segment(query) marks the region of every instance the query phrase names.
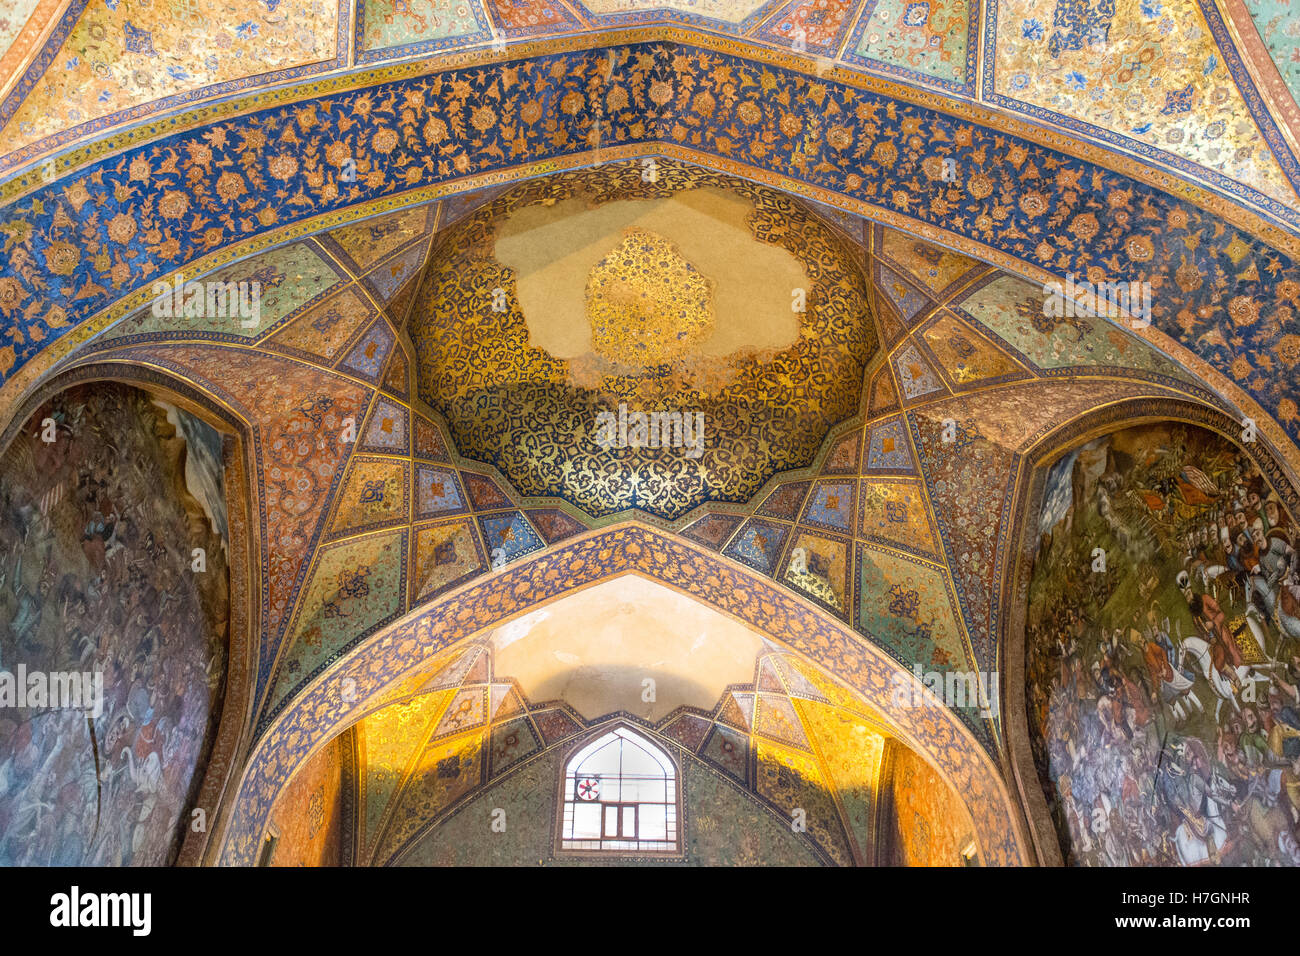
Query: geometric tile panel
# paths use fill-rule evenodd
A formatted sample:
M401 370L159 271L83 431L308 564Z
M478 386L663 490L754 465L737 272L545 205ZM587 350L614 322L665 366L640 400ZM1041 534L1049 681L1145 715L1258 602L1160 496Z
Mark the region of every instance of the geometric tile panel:
M899 408L898 398L893 379L888 365L883 365L875 374L870 389L870 400L868 412L868 417L874 418L880 415Z
M841 710L825 704L807 700L798 700L794 704L803 724L819 744L819 760L829 776L860 857L877 844L875 802L884 747L884 739L869 726Z
M912 325L915 318L924 311L931 301L889 268L882 265L879 269L878 287L908 326Z
M387 58L429 53L457 45L490 39L485 15L478 3L455 0L411 0L398 4L385 0L359 0L356 5L355 48L358 63L368 63Z
M704 516L683 529L681 533L688 538L715 550L722 546L742 520L741 516L717 513L712 513Z
M755 686L758 691L777 693L784 693L784 687L773 662L773 658L770 654L760 659ZM774 648L766 648L770 651Z
M749 738L744 734L730 729L720 724L715 724L713 731L700 754L704 758L735 779L743 785L747 785L749 780Z
M349 372L374 384L378 383L387 358L395 343L394 335L391 328L385 320L379 319L364 333L358 342L337 366L341 371Z
M864 478L861 482L859 501L859 535L864 538L904 548L935 559L941 553L936 534L931 522L923 483L919 481L904 481Z
M358 272L364 272L425 230L431 203L355 222L329 233L329 237L342 249Z
M906 424L901 417L895 417L871 425L867 457L863 471L873 474L887 474L916 475Z
M740 561L765 574L772 574L776 568L776 563L788 532L788 527L759 519L751 519L733 538L724 551L725 555Z
M932 245L898 230L883 228L881 232L882 241L879 247L881 254L900 266L913 278L936 295L942 295L946 289L972 269L980 265L977 261L942 247Z
M491 510L512 507L512 501L494 480L486 476L470 472L463 472L462 476L475 511L484 510Z
M440 429L426 418L417 414L415 418L415 442L414 453L415 457L435 461L446 461L450 460Z
M428 239L417 241L404 251L393 256L365 275L362 280L371 290L379 301L386 305L391 302L407 280L413 278L424 263L428 245Z
M915 344L909 341L900 348L893 356L893 362L900 389L906 404L937 392L943 395L947 394L941 379L931 364L921 353Z
M808 500L801 518L801 523L849 534L853 534L853 520L856 492L856 483L853 479L845 480L823 480L818 482Z
M955 605L944 571L939 567L864 544L859 544L855 584L858 603L855 626L892 652L901 661L920 664L924 669L955 670L969 667L962 631L954 609Z
M1165 164L1197 170L1203 179L1227 181L1247 194L1258 193L1294 207L1297 195L1267 141L1273 140L1281 157L1288 153L1266 107L1252 106L1255 90L1215 3L1150 0L1119 3L1058 3L1053 9L1035 0L999 0L985 28L990 50L984 69L984 93L996 107L1029 114L1033 121L1071 129L1076 137L1106 142L1135 155L1156 156ZM1262 8L1261 0L1236 5L1240 10ZM1253 25L1238 23L1243 32L1253 32ZM1294 31L1294 10L1290 10L1289 25Z
M462 513L468 510L464 494L460 489L456 472L452 469L416 464L416 490L415 519Z
M755 734L767 737L797 748L811 752L811 747L789 698L783 693L759 693L757 697L756 714L754 725Z
M480 516L479 520L492 568L498 568L524 555L544 548L545 544L529 524L521 511L515 511L506 513Z
M687 713L675 718L663 727L660 732L665 736L681 744L685 750L696 752L707 737L712 725L711 721L706 717Z
M717 719L739 730L748 732L752 727L754 717L755 701L755 694L748 692L734 691L728 694L724 695L723 702L718 712Z
M474 685L461 688L446 709L441 720L434 733L435 739L483 726L489 720L487 711L489 688L482 685Z
M418 291L418 277L412 279L383 307L395 328L400 330L405 329L411 310L411 305Z
M572 30L579 27L579 23L566 6L547 0L485 0L485 6L501 34L509 38L524 36L532 37ZM605 12L598 1L586 4L594 12ZM615 8L620 11L628 9L629 5L625 3L618 3Z
M296 318L290 321L262 343L262 347L332 363L338 356L339 351L352 337L360 327L374 315L374 308L353 284L335 293L316 300Z
M519 694L512 683L501 683L492 685L490 707L490 719L495 722L505 719L521 712L525 709Z
M769 495L756 510L755 514L786 520L795 520L810 483L806 481L784 483Z
M448 520L417 528L415 534L415 565L412 595L412 603L424 602L486 570L486 560L472 523L468 520Z
M973 86L979 24L979 5L971 0L866 0L844 54L845 61L876 72L884 72L910 80L939 85L956 92L970 92Z
M408 381L409 373L409 364L403 350L399 347L395 351L384 376L383 385L384 389L400 398L407 398L409 391Z
M858 472L860 463L860 449L863 436L863 432L860 428L838 439L827 455L822 468L822 474L854 474Z
M541 733L547 746L550 746L581 731L582 725L564 709L557 708L539 712L533 710L532 715L535 724Z
M884 298L877 296L875 314L883 337L891 348L907 334L907 330L895 313L893 308L885 303Z
M347 474L337 494L337 504L332 527L332 533L353 532L407 519L408 506L407 463L397 459L354 457L349 464Z
M840 37L849 24L854 5L853 0L791 0L758 30L758 35L764 39L788 45L800 52L833 57L838 49Z
M955 390L965 390L1028 377L1023 368L989 340L961 322L951 312L939 312L924 328L921 335L931 354L939 360L941 371Z
M384 708L369 716L358 725L359 743L367 772L361 776L363 813L357 859L370 860L369 850L392 796L403 779L405 771L418 750L422 748L430 735L435 721L452 693L448 690L418 695L409 701Z
M541 749L541 744L529 720L525 717L519 717L493 726L489 742L489 774L494 777Z
M380 397L375 402L358 447L358 450L403 455L409 453L408 434L409 413L406 408L389 399Z
M484 736L481 732L468 738L462 737L431 741L415 762L402 790L394 800L394 809L380 838L376 859L387 860L426 823L479 784L483 778L484 750Z
M780 580L847 621L851 594L849 584L850 548L847 540L805 531L800 527L787 554L785 570Z
M1195 381L1189 372L1114 322L1105 318L1076 316L1049 316L1045 314L1042 287L1012 275L1000 274L968 294L960 301L960 311L969 314L1013 349L1041 368L1061 368L1077 366L1121 367L1153 372Z
M278 670L276 682L268 702L269 716L293 688L303 683L361 637L398 616L404 607L406 559L406 532L396 531L368 536L322 547L317 553L315 568L300 594L290 642Z
M806 700L827 701L826 695L820 690L804 675L803 671L792 664L789 655L783 654L773 655L772 660L776 663L783 683L789 696Z
M183 275L186 283L178 310L173 279L173 295L164 297L158 303L159 315L155 315L153 303L111 327L102 339L163 332L182 338L205 332L251 340L266 334L287 317L307 306L318 296L342 284L340 272L309 243L296 243L274 249L202 277L202 285L196 275ZM228 297L224 307L208 308L207 294L218 283L245 283L242 295ZM241 312L245 303L250 306L255 301L257 305L256 315L251 307ZM258 298L252 299L253 283L257 283Z
M568 538L587 530L586 525L559 509L536 509L527 511L528 518L545 539L548 545Z

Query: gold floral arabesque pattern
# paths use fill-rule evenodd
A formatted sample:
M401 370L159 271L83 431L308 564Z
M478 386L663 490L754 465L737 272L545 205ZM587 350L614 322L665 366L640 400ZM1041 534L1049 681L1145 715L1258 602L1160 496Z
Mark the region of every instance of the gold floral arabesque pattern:
M666 364L681 357L708 338L714 325L711 281L686 260L667 238L645 229L631 228L617 247L591 269L586 290L587 314L591 327L594 346L600 356L631 371Z
M865 280L850 252L833 231L798 204L772 190L685 164L663 161L655 183L643 182L640 163L616 163L527 182L500 196L441 235L410 324L418 355L420 397L446 416L461 454L496 465L523 495L563 498L596 518L635 507L671 521L706 501L746 502L776 472L808 465L830 427L856 412L865 365L877 345L868 319ZM775 354L735 355L722 360L691 352L663 366L585 368L580 362L559 360L530 344L525 319L513 296L514 274L492 256L496 231L515 209L581 195L595 206L615 199L656 198L707 185L737 193L755 206L750 226L757 240L782 245L803 264L811 282L797 343ZM599 411L616 411L622 402L631 410L699 411L706 422L705 447L700 458L687 458L680 449L602 448L593 439ZM702 314L667 321L688 321L687 336L703 335ZM507 311L492 310L494 288L507 290ZM617 356L635 352L626 337L615 347ZM666 257L670 272L684 268Z

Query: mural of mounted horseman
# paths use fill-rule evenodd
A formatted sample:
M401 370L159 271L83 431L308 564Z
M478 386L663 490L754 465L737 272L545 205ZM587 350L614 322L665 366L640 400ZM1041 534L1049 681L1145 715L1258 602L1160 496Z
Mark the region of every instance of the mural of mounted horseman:
M1165 423L1121 430L1068 452L1049 470L1038 520L1039 543L1031 577L1026 628L1027 709L1035 760L1067 861L1076 865L1300 865L1300 527L1248 456L1226 439L1193 426Z

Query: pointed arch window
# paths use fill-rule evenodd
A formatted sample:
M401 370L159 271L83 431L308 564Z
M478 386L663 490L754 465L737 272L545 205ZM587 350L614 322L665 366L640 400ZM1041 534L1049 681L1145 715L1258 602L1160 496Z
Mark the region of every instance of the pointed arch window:
M599 736L578 749L565 764L559 846L560 850L633 854L656 853L673 854L679 851L680 804L677 767L667 753L649 740L622 725Z

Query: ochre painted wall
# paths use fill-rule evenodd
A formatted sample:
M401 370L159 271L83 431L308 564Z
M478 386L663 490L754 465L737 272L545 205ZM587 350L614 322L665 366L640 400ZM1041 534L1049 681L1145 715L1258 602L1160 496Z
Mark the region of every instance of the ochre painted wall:
M965 807L934 769L920 757L903 747L890 743L885 760L889 792L883 824L885 853L884 864L896 866L963 866L962 852L972 841L974 829Z
M348 745L346 735L332 741L305 764L296 774L280 797L272 813L272 825L278 836L269 864L273 866L340 866L340 843L342 827L341 790L341 747Z

